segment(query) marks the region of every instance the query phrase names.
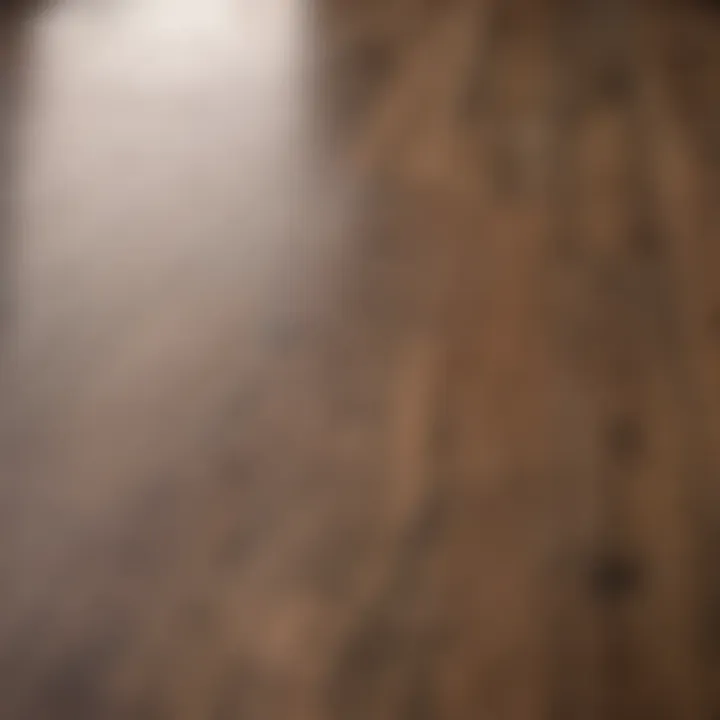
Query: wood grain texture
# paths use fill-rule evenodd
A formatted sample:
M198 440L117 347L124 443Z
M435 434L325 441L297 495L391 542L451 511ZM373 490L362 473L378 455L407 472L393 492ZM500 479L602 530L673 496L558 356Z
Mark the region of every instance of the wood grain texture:
M41 12L2 15L0 38L0 718L11 720L716 720L720 711L720 324L718 206L720 187L720 14L710 3L663 1L494 0L204 0L92 3L64 0Z

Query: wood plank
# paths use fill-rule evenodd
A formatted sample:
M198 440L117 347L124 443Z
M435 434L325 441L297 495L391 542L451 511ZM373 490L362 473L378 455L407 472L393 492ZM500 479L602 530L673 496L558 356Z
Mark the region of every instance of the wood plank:
M686 394L684 416L692 434L689 443L692 462L687 481L686 504L693 523L693 563L697 571L696 645L703 662L712 714L717 714L720 703L718 692L717 636L718 578L716 559L719 521L716 510L719 484L718 446L720 423L718 419L719 359L713 333L713 315L717 294L714 274L718 266L717 233L714 222L718 185L715 145L720 96L716 85L720 64L717 46L720 35L720 20L712 8L703 6L675 7L667 6L654 13L655 23L645 25L641 46L646 102L645 121L652 153L653 201L665 251L664 273L674 289L673 325L676 372ZM643 7L643 19L647 18L651 9Z
M565 712L572 716L631 718L649 715L673 718L706 717L695 643L696 602L691 540L693 520L686 510L687 475L693 471L692 426L685 412L685 388L679 381L671 345L681 340L668 336L667 313L673 298L657 256L653 210L646 204L649 176L637 87L639 81L632 56L637 29L631 7L608 2L601 7L572 8L576 19L566 22L565 62L570 74L566 124L564 212L556 280L559 337L556 392L564 401L561 433L568 450L561 476L566 479L566 511L570 520L564 545L576 587L569 613L581 616L565 630L572 664L579 662L591 683Z

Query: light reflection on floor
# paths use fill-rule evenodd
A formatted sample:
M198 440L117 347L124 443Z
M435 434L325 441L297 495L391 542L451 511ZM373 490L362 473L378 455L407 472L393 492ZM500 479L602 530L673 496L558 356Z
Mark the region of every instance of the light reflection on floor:
M58 332L76 338L114 332L160 296L164 305L187 304L221 314L220 306L288 302L282 291L290 285L307 284L308 293L322 288L328 223L339 205L327 193L337 192L321 182L308 138L311 128L309 1L155 0L151 2L61 3L35 23L22 154L21 190L20 295L22 342L31 354Z

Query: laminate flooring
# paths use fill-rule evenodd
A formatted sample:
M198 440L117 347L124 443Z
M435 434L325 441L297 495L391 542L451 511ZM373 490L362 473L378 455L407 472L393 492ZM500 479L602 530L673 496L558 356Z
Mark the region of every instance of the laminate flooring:
M700 0L144 0L66 0L21 17L6 12L0 29L0 718L16 720L718 720L720 703L720 10Z

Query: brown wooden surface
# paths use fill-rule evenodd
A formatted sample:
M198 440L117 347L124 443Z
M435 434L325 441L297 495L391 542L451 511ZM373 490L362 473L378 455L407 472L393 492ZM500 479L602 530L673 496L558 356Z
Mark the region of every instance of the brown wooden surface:
M673 1L492 0L202 0L90 3L69 0L24 20L2 18L0 54L0 719L24 720L716 720L720 710L720 15L709 3Z

